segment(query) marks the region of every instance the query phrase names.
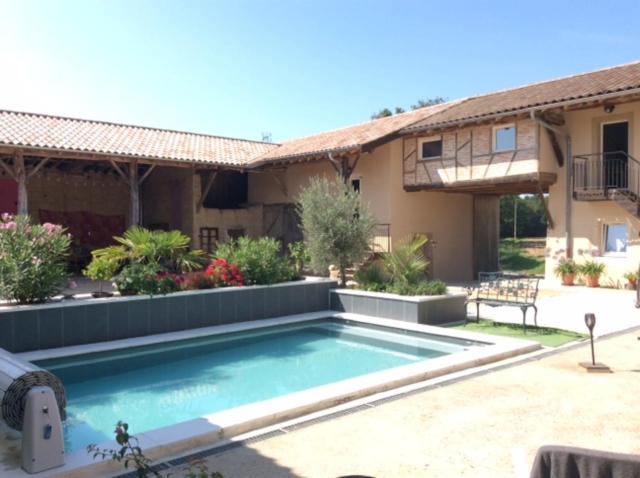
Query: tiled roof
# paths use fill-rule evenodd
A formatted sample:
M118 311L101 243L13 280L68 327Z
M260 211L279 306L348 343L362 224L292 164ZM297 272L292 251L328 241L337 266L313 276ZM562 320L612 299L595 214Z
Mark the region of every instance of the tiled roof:
M456 104L456 102L449 102L383 118L356 125L293 140L285 142L278 147L270 151L258 160L266 162L315 156L332 152L355 150L387 137L397 132L401 129L416 122L424 119Z
M573 99L588 99L602 94L628 91L640 87L640 62L629 64L446 103L285 142L280 145L268 143L175 131L46 115L0 110L0 145L53 149L67 151L105 154L163 160L238 166L258 166L265 163L293 159L318 157L328 153L365 149L401 134L456 124L461 122L538 107L549 107Z
M99 153L159 160L178 161L226 165L243 165L277 147L277 144L160 129L29 113L0 110L0 145L19 146L30 148L44 148L86 153Z
M469 120L480 119L484 117L508 113L529 108L542 107L551 107L555 104L573 100L587 99L604 94L622 92L640 87L640 62L636 62L618 66L529 85L479 96L469 98L437 114L406 127L402 132L409 132L447 125Z

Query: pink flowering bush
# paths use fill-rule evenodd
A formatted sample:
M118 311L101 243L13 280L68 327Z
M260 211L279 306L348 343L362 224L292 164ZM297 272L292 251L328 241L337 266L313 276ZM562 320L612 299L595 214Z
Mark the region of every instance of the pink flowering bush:
M61 226L48 223L41 225L32 223L28 216L15 216L5 213L0 216L0 299L21 303L36 303L43 302L60 292L65 287L68 278L66 261L70 245L70 237Z

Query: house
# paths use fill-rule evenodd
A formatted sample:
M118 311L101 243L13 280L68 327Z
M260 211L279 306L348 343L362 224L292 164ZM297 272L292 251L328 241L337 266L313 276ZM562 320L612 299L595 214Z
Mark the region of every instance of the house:
M0 209L14 208L40 219L61 221L90 248L131 224L179 229L192 237L194 246L210 249L218 242L244 234L277 236L286 242L300 238L294 206L296 196L313 175L338 173L360 191L379 222L373 247L384 250L411 233L428 234L432 276L447 280L470 280L479 272L498 269L499 195L526 193L548 198L547 275L552 277L555 264L562 256L606 262L609 281L619 281L623 273L638 267L640 252L638 243L640 174L636 159L640 142L640 63L634 63L454 101L278 144L0 110Z

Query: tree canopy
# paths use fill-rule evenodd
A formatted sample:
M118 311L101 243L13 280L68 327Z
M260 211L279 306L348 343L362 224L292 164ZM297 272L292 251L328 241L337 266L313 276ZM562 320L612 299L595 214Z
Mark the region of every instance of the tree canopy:
M547 221L543 205L538 196L528 195L519 196L517 195L510 195L506 196L502 196L500 203L500 238L514 237L514 203L517 203L517 222L516 231L517 237L545 237L547 229Z
M439 96L423 100L425 99L420 99L414 104L410 106L410 110L415 110L445 102L444 98ZM401 107L396 107L392 110L386 107L371 115L371 119L377 119L387 117L406 112L407 110Z

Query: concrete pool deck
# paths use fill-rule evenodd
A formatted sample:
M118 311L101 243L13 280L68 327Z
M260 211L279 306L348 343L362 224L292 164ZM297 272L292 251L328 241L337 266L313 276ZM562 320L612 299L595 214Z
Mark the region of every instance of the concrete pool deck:
M596 345L596 358L612 367L612 374L588 374L577 364L590 356L587 343L514 366L498 369L444 386L417 393L384 403L372 403L363 410L299 428L291 427L271 438L248 442L206 458L211 470L218 470L227 478L259 477L263 478L332 477L355 474L377 477L436 477L453 476L486 477L527 477L536 451L541 445L554 444L571 445L627 453L640 453L640 417L637 398L640 394L640 330L599 340Z

